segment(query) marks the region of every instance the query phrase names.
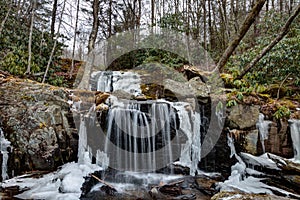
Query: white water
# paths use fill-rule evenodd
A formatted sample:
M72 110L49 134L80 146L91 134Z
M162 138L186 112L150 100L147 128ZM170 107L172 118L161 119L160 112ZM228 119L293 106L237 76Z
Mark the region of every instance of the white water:
M131 94L136 95L141 94L140 84L141 80L139 75L133 72L110 71L109 71L99 71L101 72L96 72L92 74L93 78L97 77L97 86L95 89L98 91L107 92L111 92L119 90L121 90Z
M294 159L295 161L300 163L300 120L299 120L291 119L293 120L289 120L290 124L290 128L291 136L293 143L294 155Z
M115 139L115 145L124 147L114 152L116 157L121 157L116 164L113 160L104 155L104 161L99 161L99 163L105 163L109 162L119 168L123 168L127 170L134 171L147 168L151 171L155 170L161 161L171 164L174 160L174 154L171 143L171 122L175 127L176 125L174 108L179 116L180 130L188 138L181 148L181 155L177 164L189 167L191 175L194 175L198 169L198 164L201 158L201 140L200 125L201 121L199 112L187 111L185 107L190 104L182 102L173 103L162 100L149 102L145 100L145 104L151 105L151 108L146 111L141 108L141 104L132 102L124 102L120 101L115 97L111 96L109 99L111 105L108 116L108 123L106 144L102 154L109 154L110 151L109 146L111 137L121 139ZM113 92L117 90L121 90L132 94L137 95L141 93L140 84L141 81L139 75L133 72L107 71L102 71L91 74L95 82L96 87L92 85L92 89L107 92ZM163 148L165 152L163 158L158 158L155 151L157 142L167 145ZM124 149L133 152L124 158L122 153ZM162 137L157 141L158 137L154 137L157 133L161 133ZM152 139L136 140L141 137ZM146 153L142 159L140 152ZM133 137L124 137L124 134L128 134Z
M2 179L3 181L9 178L7 173L7 169L8 153L7 148L10 147L10 143L4 136L3 130L0 127L0 148L2 156L2 175L1 173Z
M200 162L201 158L201 140L200 125L201 123L200 114L197 112L188 111L185 109L186 103L178 102L179 103L174 103L173 106L177 109L180 120L180 130L184 132L184 133L187 137L187 139L186 143L182 145L181 155L178 164L189 167L190 169L190 175L195 175L195 174L198 169L198 163Z
M264 141L268 139L269 127L269 125L273 122L265 120L264 121L264 116L261 112L259 115L259 119L257 123L256 122L256 127L258 128L260 135L260 139L262 146L264 154L265 152L265 146Z

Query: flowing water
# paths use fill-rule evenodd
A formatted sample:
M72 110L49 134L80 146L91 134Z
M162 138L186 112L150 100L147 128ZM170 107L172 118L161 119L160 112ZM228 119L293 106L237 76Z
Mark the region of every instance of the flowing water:
M198 168L198 164L201 158L201 131L200 133L201 120L200 113L186 109L190 104L185 102L169 102L165 100L157 100L135 101L121 100L114 97L109 98L110 108L107 117L106 137L105 148L97 151L97 162L103 167L109 165L121 170L137 172L137 171L152 172L173 163L175 160L177 164L189 167L191 175L195 175ZM91 85L92 90L111 92L118 90L122 90L135 95L140 93L140 76L132 72L103 71L93 73ZM111 159L115 157L119 159Z
M0 148L2 156L2 175L1 173L2 180L5 180L9 178L7 172L7 167L8 155L9 151L8 153L8 148L12 148L10 146L10 142L4 137L4 133L2 129L0 127Z

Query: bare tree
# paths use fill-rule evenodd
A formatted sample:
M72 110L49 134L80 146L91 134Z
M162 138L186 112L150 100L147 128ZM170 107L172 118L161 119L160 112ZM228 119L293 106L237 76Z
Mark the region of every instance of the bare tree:
M93 23L91 32L89 37L88 46L88 53L92 52L95 46L95 43L97 36L99 28L99 9L100 1L98 0L94 0L92 5L93 11Z
M74 35L73 43L72 54L72 59L71 66L69 74L70 79L71 78L74 70L74 62L76 42L77 34L78 20L80 5L80 0L77 0L77 5L76 16L75 20Z
M35 15L35 11L37 4L37 0L34 0L33 3L33 8L31 16L30 35L29 33L28 53L29 54L28 59L28 64L27 69L25 73L26 74L30 74L31 72L31 68L32 52L32 48L31 50L32 44L32 38L33 28Z
M293 13L289 18L285 24L281 31L275 39L266 47L261 51L261 53L256 56L247 66L244 70L237 78L238 79L240 79L256 65L274 46L281 41L288 32L290 27L290 26L295 18L296 18L300 11L300 4L299 4Z
M50 68L50 63L51 65L52 60L56 47L58 38L55 38L55 41L52 49L51 54L48 61L46 69L44 75L42 82L43 83L45 82L49 68ZM58 37L61 25L63 20L62 19L65 8L66 2L66 0L64 0L63 3L62 11L61 12L60 16L60 20L59 22L56 36Z
M254 6L251 11L246 17L239 32L235 37L231 43L230 41L230 43L220 59L217 65L216 69L222 70L226 64L229 58L232 54L243 38L248 31L251 26L255 20L256 17L259 13L264 5L266 1L267 0L257 0L256 4Z
M55 29L56 16L58 4L58 0L53 0L52 15L51 24L51 28L50 30L52 38L54 37Z

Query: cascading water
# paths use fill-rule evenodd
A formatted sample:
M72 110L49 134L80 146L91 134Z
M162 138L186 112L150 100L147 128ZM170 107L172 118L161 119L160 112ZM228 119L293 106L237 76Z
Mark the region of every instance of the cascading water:
M180 149L180 156L178 164L189 167L191 175L195 175L198 168L198 164L201 158L201 135L200 130L201 120L200 113L187 109L189 104L185 102L170 102L163 100L131 101L119 100L113 97L109 98L110 106L107 118L106 137L105 147L103 151L97 151L98 163L103 163L112 165L119 169L134 171L154 171L159 168L159 162L172 164L176 159L174 151ZM140 93L140 79L139 75L132 72L117 72L97 72L92 75L93 79L91 86L92 90L97 90L109 92L113 92L117 90L121 90L133 94ZM179 145L179 141L171 142L180 134L184 135L186 140L184 144ZM157 156L156 151L162 149L164 152L162 158ZM114 161L104 155L110 155L121 159ZM110 142L117 146L117 150L111 150ZM122 154L124 150L130 152L126 158ZM101 158L106 161L100 161Z
M2 172L1 177L2 175L2 181L3 181L9 178L7 172L7 168L8 154L8 150L6 149L10 148L10 143L4 136L3 130L0 127L0 148L2 156Z
M294 153L294 157L295 161L300 162L300 120L292 119L290 121L289 119L290 127L291 136L293 143Z
M94 80L95 81L91 83L91 89L94 90L105 92L111 92L115 91L120 90L127 92L131 94L136 95L141 93L140 86L140 77L138 74L131 72L110 71L99 71L101 72L96 72L92 74L92 80Z
M117 157L121 158L121 151L126 150L124 151L132 152L128 158L117 159L115 166L121 169L122 167L131 171L153 171L157 169L156 162L155 150L165 147L165 156L163 159L167 160L169 163L173 160L172 155L171 139L172 129L174 134L176 134L176 117L175 113L167 102L161 101L152 101L150 102L138 102L122 103L118 102L117 106L113 106L109 111L108 116L107 134L105 148L104 152L111 152L109 142L112 141L119 149L115 152ZM143 157L139 158L143 153Z
M259 115L259 119L257 123L256 122L256 127L258 128L260 135L260 140L262 145L263 151L264 154L265 152L265 148L264 141L268 139L269 127L269 125L273 122L265 120L264 121L264 116L261 112Z

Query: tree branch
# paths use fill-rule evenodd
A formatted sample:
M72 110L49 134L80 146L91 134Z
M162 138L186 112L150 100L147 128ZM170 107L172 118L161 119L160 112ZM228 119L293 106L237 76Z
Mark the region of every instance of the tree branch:
M244 75L250 71L261 59L262 58L278 43L282 40L287 33L288 33L290 26L295 18L296 18L300 11L300 4L299 4L293 13L289 18L287 21L279 34L268 46L263 49L261 53L257 56L248 64L244 70L236 79L242 79Z
M215 70L218 69L221 71L223 69L227 62L229 58L230 57L245 35L246 34L258 15L264 5L266 1L267 0L257 0L256 4L254 6L249 14L247 15L239 32L232 41L227 48L220 59Z

